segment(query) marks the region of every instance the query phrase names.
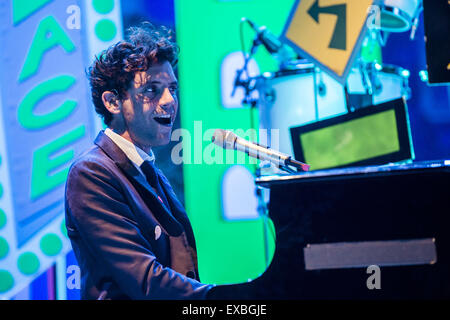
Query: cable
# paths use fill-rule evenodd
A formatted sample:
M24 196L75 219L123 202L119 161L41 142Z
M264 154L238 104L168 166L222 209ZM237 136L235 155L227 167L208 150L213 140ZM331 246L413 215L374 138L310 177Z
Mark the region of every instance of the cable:
M244 63L244 70L243 70L247 75L248 78L249 76L249 75L247 71L247 63L249 62L246 60L250 58L246 56L248 55L247 54L245 48L244 36L243 27L245 21L246 23L246 19L245 18L241 18L239 26L240 26L240 37L241 51L243 55Z

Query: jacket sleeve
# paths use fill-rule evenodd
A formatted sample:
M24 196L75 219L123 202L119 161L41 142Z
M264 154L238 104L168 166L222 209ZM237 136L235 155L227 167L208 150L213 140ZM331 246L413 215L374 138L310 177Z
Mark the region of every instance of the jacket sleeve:
M73 165L69 173L66 186L66 211L82 240L89 249L98 264L105 268L108 268L114 279L123 292L133 299L204 299L208 290L213 286L196 281L160 264L151 249L150 244L141 233L130 209L119 190L121 187L112 171L93 161L83 161Z

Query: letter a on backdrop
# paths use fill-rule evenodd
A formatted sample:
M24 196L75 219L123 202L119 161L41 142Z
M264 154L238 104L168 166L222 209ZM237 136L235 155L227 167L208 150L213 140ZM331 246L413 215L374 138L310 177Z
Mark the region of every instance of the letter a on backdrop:
M295 49L304 57L308 58L313 62L317 64L340 82L344 83L360 47L365 31L367 17L374 0L297 0L292 7L288 20L284 28L281 38Z

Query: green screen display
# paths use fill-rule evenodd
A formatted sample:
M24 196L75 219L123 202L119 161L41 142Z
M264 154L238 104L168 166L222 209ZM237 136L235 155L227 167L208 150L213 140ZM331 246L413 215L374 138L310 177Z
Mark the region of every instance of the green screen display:
M399 151L400 147L396 121L395 110L389 110L380 113L319 129L305 133L300 135L300 140L304 154L305 161L311 165L311 170L315 170L336 167L380 156Z

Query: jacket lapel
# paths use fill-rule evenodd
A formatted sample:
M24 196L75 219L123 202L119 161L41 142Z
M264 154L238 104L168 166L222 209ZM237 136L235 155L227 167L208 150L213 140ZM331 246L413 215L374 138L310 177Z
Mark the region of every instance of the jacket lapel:
M176 220L180 222L183 226L186 233L187 239L190 245L195 249L196 245L193 231L192 227L185 210L183 206L178 199L170 184L168 180L162 172L161 170L157 169L161 178L161 185L166 195L167 200L168 200L171 211Z
M182 233L183 229L179 222L174 218L166 206L159 200L157 195L145 178L136 168L121 149L102 131L98 135L94 142L97 145L107 154L126 175L132 184L137 187L138 192L140 192L143 199L146 203L150 210L161 225L171 236L178 236Z

